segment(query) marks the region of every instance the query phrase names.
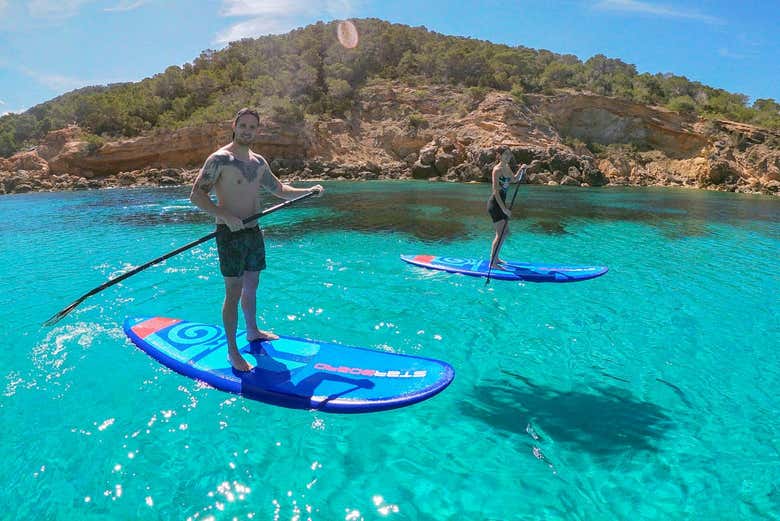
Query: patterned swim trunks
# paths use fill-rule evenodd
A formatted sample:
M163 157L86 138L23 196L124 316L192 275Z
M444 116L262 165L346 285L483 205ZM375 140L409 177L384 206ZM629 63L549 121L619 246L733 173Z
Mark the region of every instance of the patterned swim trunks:
M245 271L260 271L266 268L265 253L265 248L262 231L257 226L240 230L232 233L225 224L218 224L216 232L216 239L221 272L224 277L241 277Z

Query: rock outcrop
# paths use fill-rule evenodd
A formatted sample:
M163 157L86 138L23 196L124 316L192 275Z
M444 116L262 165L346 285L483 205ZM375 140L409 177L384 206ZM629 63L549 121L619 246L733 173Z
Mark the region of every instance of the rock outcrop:
M581 93L562 93L551 96L526 95L521 103L505 92L490 92L482 97L444 85L416 87L392 82L377 82L363 88L347 119L323 119L287 126L265 119L252 148L267 157L274 171L284 179L382 179L411 178L465 182L487 181L500 150L511 148L517 163L529 163L526 183L580 186L625 185L660 185L761 193L780 193L780 132L734 122L703 120L623 100ZM229 121L117 140L88 138L77 126L53 131L37 147L0 160L0 193L145 185L190 184L207 155L231 140Z

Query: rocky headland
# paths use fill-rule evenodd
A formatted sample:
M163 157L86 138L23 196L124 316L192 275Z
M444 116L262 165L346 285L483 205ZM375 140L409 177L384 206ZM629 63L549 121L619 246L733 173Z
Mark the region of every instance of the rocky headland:
M525 181L532 184L584 186L671 186L751 193L780 194L780 132L735 122L707 120L633 102L589 94L562 92L552 95L525 95L519 100L505 92L489 92L480 96L446 85L412 85L383 81L364 86L347 119L311 119L295 122L263 121L253 149L266 157L275 173L286 181L311 180L427 179L432 181L487 182L499 150L510 146L517 162L531 164ZM0 160L0 194L138 186L171 186L191 183L207 155L231 140L230 121L168 131L158 131L130 139L91 141L78 126L51 131L37 147Z

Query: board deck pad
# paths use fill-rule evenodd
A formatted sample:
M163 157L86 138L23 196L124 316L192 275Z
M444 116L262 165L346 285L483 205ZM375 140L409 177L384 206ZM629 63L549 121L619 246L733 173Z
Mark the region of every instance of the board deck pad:
M282 336L278 340L247 342L245 331L237 331L239 351L255 369L248 372L234 371L227 359L227 347L224 329L220 326L162 317L127 318L124 324L124 332L138 347L164 365L183 375L202 381L217 389L260 401L285 407L345 413L378 411L410 405L434 396L448 386L454 378L454 370L448 363L433 359L299 338Z
M490 270L490 278L499 280L541 282L554 282L558 283L579 281L591 279L605 274L609 269L605 266L575 265L566 265L519 262L506 262L501 269ZM401 255L402 260L413 265L432 269L478 277L487 277L489 269L489 259L475 259L448 257L429 255Z

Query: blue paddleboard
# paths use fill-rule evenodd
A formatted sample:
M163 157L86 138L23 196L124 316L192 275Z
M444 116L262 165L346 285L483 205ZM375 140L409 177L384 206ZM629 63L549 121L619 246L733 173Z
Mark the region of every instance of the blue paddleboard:
M254 368L251 372L235 372L227 359L227 350L224 329L219 326L161 317L127 318L124 324L125 333L141 349L164 365L183 375L202 381L215 388L267 403L286 407L344 413L370 412L406 406L432 397L448 386L454 378L454 369L445 362L426 358L290 337L281 337L277 340L247 342L245 331L238 331L237 338L241 353Z
M608 271L608 266L564 265L514 262L508 262L500 269L490 270L490 278L493 279L514 281L519 280L534 282L572 282L590 279L601 276ZM480 277L487 277L489 269L489 261L485 259L466 259L450 257L442 257L430 255L401 255L401 259L410 264L431 269Z

